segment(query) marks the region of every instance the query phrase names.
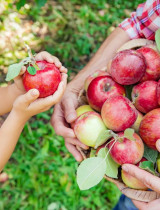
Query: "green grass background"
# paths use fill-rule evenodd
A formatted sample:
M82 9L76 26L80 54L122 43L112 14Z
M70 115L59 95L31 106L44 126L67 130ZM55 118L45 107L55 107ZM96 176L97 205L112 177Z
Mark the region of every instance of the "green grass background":
M115 28L123 19L129 16L130 12L135 10L138 4L144 2L141 0L132 1L124 0L60 0L55 1L51 0L44 0L28 1L22 0L18 1L6 0L0 0L0 81L1 85L5 85L4 74L7 70L8 65L17 62L26 56L26 52L24 48L24 42L31 46L34 52L45 50L57 56L68 69L69 73L70 79L86 64L96 51L104 40ZM103 180L98 186L86 191L80 191L77 185L75 176L78 164L65 148L63 138L56 135L50 124L50 118L53 111L52 109L47 112L40 114L29 121L25 126L15 150L9 162L4 169L9 175L9 181L0 185L0 210L34 210L48 209L57 210L92 210L96 209L105 210L112 209L116 203L120 195L119 190L113 184Z

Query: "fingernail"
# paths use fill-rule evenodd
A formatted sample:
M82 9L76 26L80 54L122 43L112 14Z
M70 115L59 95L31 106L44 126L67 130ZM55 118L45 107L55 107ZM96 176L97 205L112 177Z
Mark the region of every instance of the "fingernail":
M122 169L126 172L128 172L129 171L127 166L126 165L122 165Z
M80 156L77 156L76 159L79 163L80 162L84 159Z
M31 96L36 96L40 93L39 92L37 89L33 89L35 90L32 90L31 94L33 95Z

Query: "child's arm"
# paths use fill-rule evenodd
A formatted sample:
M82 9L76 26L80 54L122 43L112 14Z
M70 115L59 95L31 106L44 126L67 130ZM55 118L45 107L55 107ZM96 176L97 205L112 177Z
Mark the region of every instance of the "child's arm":
M64 92L66 86L67 76L64 72L62 75L62 80L59 85L58 90L52 95L45 98L43 98L37 99L39 95L39 91L35 89L33 89L29 91L25 94L18 97L14 102L12 110L0 129L0 171L1 171L10 157L14 149L20 135L25 124L30 117L44 111L48 110L50 107L59 102Z
M23 94L26 92L23 86L22 80L22 76L21 75L25 72L26 68L24 67L23 67L19 76L14 79L14 83L5 87L0 87L0 115L2 115L11 111L13 103L18 96ZM35 60L45 60L50 63L54 63L59 69L62 74L65 73L67 73L67 69L64 67L62 65L58 58L49 54L50 53L43 51L45 52L41 52L36 55Z

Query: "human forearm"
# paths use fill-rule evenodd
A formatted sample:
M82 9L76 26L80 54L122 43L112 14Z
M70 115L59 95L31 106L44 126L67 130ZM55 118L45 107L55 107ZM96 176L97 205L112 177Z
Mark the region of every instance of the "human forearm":
M76 87L81 89L85 80L87 76L99 69L106 67L106 66L108 62L115 54L118 49L126 42L130 39L128 35L124 30L120 28L116 28L111 34L103 43L99 49L90 61L77 75L72 81L69 85L70 87L70 84L76 84Z
M12 110L13 103L18 96L22 94L22 91L21 91L17 88L15 84L11 84L13 85L9 85L6 87L1 87L0 90L0 102L1 100L0 107L0 115L2 115L6 113L10 112L11 108Z
M14 112L12 110L8 117L5 121L0 129L0 173L1 171L9 159L15 147L21 133L25 124L26 120L19 119L19 116Z

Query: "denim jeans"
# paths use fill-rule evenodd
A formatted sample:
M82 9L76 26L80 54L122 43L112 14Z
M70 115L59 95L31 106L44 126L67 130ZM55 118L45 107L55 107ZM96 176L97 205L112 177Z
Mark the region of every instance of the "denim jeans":
M114 210L138 210L134 205L132 201L130 200L132 199L130 199L124 195L122 194L117 204L113 209Z

